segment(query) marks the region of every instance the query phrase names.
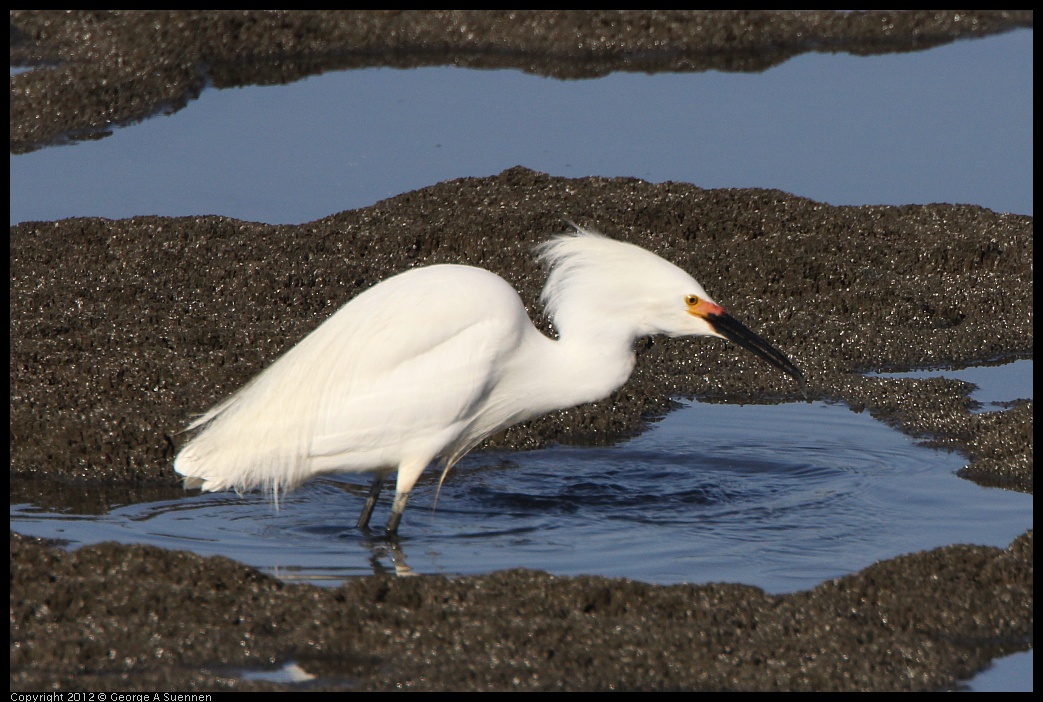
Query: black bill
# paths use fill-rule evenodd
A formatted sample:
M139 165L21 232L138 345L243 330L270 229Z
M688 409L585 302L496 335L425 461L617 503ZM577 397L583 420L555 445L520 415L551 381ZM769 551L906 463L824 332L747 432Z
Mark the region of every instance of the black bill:
M725 338L748 350L763 360L797 380L803 388L804 382L804 376L801 370L786 356L725 311L724 314L711 314L704 317L711 325L715 331Z

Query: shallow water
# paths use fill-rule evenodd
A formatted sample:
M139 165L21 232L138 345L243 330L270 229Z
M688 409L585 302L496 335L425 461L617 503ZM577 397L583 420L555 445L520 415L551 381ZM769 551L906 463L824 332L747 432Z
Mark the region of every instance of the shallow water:
M215 214L271 223L301 223L453 178L491 175L518 164L558 176L631 176L654 182L676 180L706 187L771 187L835 205L967 203L1020 214L1033 212L1033 32L1027 29L916 52L863 57L840 54L804 54L762 73L613 74L595 80L561 81L508 70L482 71L453 68L373 69L327 73L287 85L206 91L183 110L117 130L109 137L10 157L10 223L78 216L196 215ZM610 233L613 222L598 223Z
M348 577L383 572L464 575L518 567L538 568L560 575L597 574L660 583L742 582L780 593L806 589L896 555L958 542L1003 546L1032 525L1032 496L981 487L953 475L966 462L960 455L927 448L864 414L855 414L845 406L816 402L765 406L691 403L667 416L644 435L610 448L559 447L516 453L483 452L466 457L447 478L435 505L438 471L431 468L414 491L397 544L386 542L379 529L366 533L353 528L368 488L365 478L324 478L285 497L277 511L261 494L188 494L182 499L122 506L102 515L55 514L27 505L11 506L11 527L21 533L67 540L73 546L111 540L228 556L285 579L335 585ZM1031 384L1031 362L999 366L997 387L985 386L990 396L1015 399ZM387 518L391 489L373 515L375 524Z
M967 382L977 386L969 397L980 405L971 412L1001 411L1007 402L1017 399L1031 399L1033 387L1032 359L1024 359L1012 362L989 366L977 366L960 369L928 369L902 373L867 373L868 376L921 379L942 376Z

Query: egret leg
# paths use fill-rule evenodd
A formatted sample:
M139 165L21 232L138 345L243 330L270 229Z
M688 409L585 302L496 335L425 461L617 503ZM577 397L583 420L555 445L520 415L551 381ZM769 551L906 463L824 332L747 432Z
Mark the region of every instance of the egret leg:
M406 506L410 493L406 492L402 493L401 492L396 494L392 509L392 512L387 525L387 535L392 536L397 535L397 530Z
M363 529L367 527L384 482L386 477L383 473L377 473L374 477L365 505L357 523L357 528Z

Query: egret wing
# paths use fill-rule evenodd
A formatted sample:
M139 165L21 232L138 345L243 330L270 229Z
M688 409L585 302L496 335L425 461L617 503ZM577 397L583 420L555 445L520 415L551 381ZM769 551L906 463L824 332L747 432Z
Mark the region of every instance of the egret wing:
M415 458L425 450L432 457L448 444L495 383L497 370L530 323L518 295L506 282L488 271L462 266L435 266L410 271L388 280L356 297L230 398L216 406L193 425L204 428L179 454L174 469L209 490L267 488L274 491L294 486L318 472L336 470L359 471L393 468L407 454Z

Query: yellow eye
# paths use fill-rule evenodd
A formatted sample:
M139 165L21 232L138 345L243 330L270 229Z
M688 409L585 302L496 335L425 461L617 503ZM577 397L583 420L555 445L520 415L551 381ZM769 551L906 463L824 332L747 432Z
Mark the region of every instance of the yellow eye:
M686 296L686 303L690 306L694 306L698 304L700 300L697 295L691 294Z

